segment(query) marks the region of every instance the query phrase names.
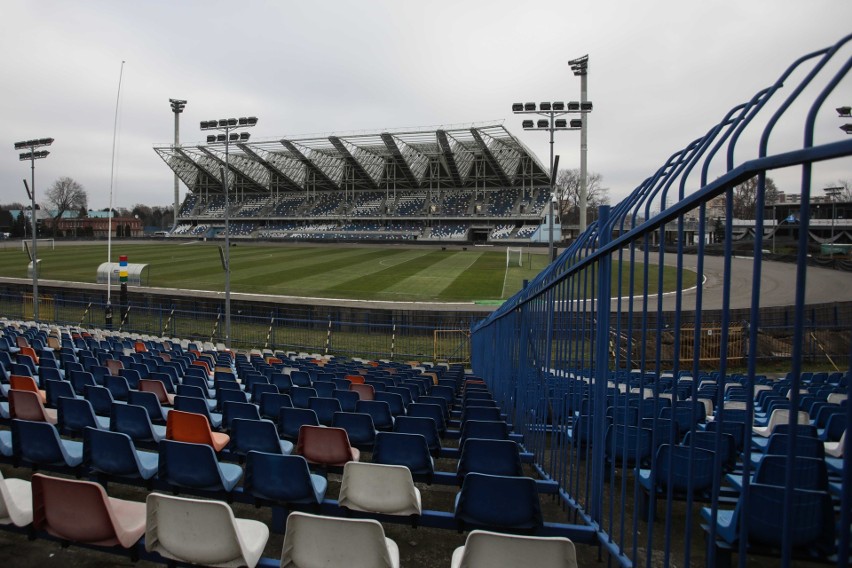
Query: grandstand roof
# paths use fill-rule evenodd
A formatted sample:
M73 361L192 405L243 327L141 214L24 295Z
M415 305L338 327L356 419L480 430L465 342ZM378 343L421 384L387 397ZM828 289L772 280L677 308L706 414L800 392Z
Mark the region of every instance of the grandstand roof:
M501 124L487 124L469 127L428 130L388 131L372 134L333 135L231 144L229 152L229 162L233 175L231 179L232 188L249 193L264 193L273 191L422 189L487 188L548 185L549 172L533 153ZM154 150L192 191L220 192L225 154L223 144L154 146Z

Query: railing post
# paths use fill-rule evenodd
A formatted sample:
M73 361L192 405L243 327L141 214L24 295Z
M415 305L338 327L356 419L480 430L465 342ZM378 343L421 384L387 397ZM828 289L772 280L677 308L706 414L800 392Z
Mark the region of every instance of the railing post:
M597 268L596 320L595 341L594 376L595 380L593 400L592 432L594 437L592 459L592 497L590 505L591 517L601 523L603 515L603 502L604 480L606 476L604 459L606 402L606 390L609 377L608 362L608 349L611 294L611 267L610 256L600 257ZM599 249L606 245L611 237L609 223L610 208L607 204L599 207L599 215L597 224Z

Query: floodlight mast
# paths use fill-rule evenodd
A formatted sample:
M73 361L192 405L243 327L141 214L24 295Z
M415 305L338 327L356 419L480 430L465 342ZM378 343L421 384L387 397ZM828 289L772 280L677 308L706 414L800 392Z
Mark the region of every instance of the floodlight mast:
M207 135L207 144L225 143L225 162L222 177L223 191L225 199L224 221L225 225L225 249L224 258L225 280L225 346L229 351L231 347L231 317L230 294L230 249L229 216L229 148L230 142L246 142L251 135L246 132L238 133L231 132L238 129L253 127L257 124L258 118L253 117L230 118L217 120L201 121L200 128L204 131L216 130L225 133L217 135Z
M534 114L546 117L537 121L525 119L522 123L524 130L543 131L549 132L551 182L550 186L551 194L551 210L556 199L555 192L556 174L554 160L554 132L568 130L581 130L581 179L580 204L580 232L584 232L586 225L586 152L585 131L588 114L592 111L593 105L586 100L585 87L581 85L581 102L573 101L566 104L562 102L541 102L537 108L535 103L513 103L512 108L514 114ZM551 260L555 259L554 249L552 219L551 215L551 225L549 233L549 251ZM567 114L581 114L582 118L568 120L559 118ZM574 71L576 62L583 61L582 65L587 65L588 55L583 58L569 62ZM585 86L585 74L581 78L581 84ZM575 75L580 74L575 70Z
M36 152L35 148L50 146L54 141L53 137L17 142L13 145L16 150L28 150L30 151L19 154L19 161L25 161L29 160L31 164L31 184L28 188L25 179L24 184L31 202L32 249L32 255L33 317L34 321L39 321L38 269L37 240L37 222L34 175L35 168L34 164L36 159L42 159L48 156L49 152L44 150Z
M581 127L580 170L580 222L579 233L584 232L587 226L587 209L588 187L587 157L588 141L588 117L586 116ZM581 80L581 108L589 105L587 94L588 87L587 83L588 73L588 54L568 62L575 76L579 76Z
M182 113L187 102L186 100L173 99L169 99L172 111L174 114L174 148L179 147L179 115ZM174 178L174 198L173 221L172 232L177 228L178 221L179 199L179 178L176 172Z

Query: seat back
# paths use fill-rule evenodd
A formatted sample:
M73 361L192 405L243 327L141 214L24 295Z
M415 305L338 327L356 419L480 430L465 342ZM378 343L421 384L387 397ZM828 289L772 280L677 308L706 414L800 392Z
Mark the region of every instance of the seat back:
M75 395L73 388L68 381L60 380L45 380L44 384L46 392L46 405L54 408L58 406L58 399L61 397L66 397L73 398Z
M114 399L107 387L87 385L84 392L85 399L90 402L92 408L96 415L109 416L111 412Z
M390 410L389 403L372 400L359 400L356 404L356 412L370 414L373 420L375 427L380 430L389 430L393 428L394 420Z
M222 428L226 430L231 430L234 419L242 419L259 421L261 417L257 406L253 404L245 402L237 402L229 401L224 404L223 411Z
M503 421L486 421L468 420L462 424L459 444L462 446L467 439L471 438L509 440L509 432L508 425Z
M110 475L125 476L139 476L139 466L132 440L129 435L119 432L105 431L90 427L85 429L83 446L84 462L94 471Z
M61 431L66 432L81 433L85 428L90 427L97 428L98 424L91 404L88 400L72 398L60 397L58 407L58 425Z
M347 462L344 467L339 496L339 505L353 510L392 515L418 515L422 512L420 495L414 484L411 472L406 466L353 462Z
M443 434L446 429L446 425L442 408L435 404L431 404L415 402L407 406L407 416L432 418L436 422L436 426L439 432Z
M370 448L374 445L376 436L376 430L371 416L365 413L345 412L335 412L333 415L331 425L346 430L351 445L361 448L364 447Z
M363 401L371 401L375 399L375 390L373 386L368 384L352 382L349 387L351 391L358 393L359 399Z
M40 391L39 387L34 378L30 376L12 374L9 378L9 385L11 389L33 392L38 394Z
M158 478L173 486L186 487L209 490L223 490L222 479L215 453L212 447L203 443L192 443L167 439L161 441L159 445L159 457Z
M539 537L497 533L480 530L470 531L464 546L454 553L454 558L461 551L459 563L452 566L459 568L487 567L492 568L511 568L519 566L534 566L538 568L578 568L574 543L563 537Z
M509 440L496 440L468 438L463 445L457 468L457 475L462 479L468 472L474 472L507 476L523 476L523 471L520 459L520 452L516 442Z
M278 426L278 430L281 437L294 442L298 439L300 428L305 425L319 426L319 421L315 411L309 409L297 408L281 407L279 411Z
M166 557L194 564L217 566L255 566L263 549L251 550L242 541L234 514L226 502L196 499L152 493L146 498L147 528L145 535L146 550L155 551ZM268 537L267 530L263 543Z
M300 428L295 453L304 456L309 463L327 466L342 466L347 462L353 460L357 461L359 451L351 447L345 430L341 428L304 425Z
M796 456L792 463L793 467L792 472L792 486L801 489L823 491L828 490L828 477L825 460L811 457ZM769 485L784 486L786 482L787 466L789 462L786 455L766 455L761 460L754 474L754 482Z
M348 390L335 389L332 393L332 398L336 399L340 402L342 412L355 412L356 410L357 402L361 399L358 393L354 391Z
M0 525L12 524L19 527L28 526L32 521L33 514L32 509L32 498L31 485L29 481L15 478L6 480L0 470Z
M326 517L293 511L288 518L281 558L281 568L294 568L300 566L326 566L338 565L343 561L348 568L393 568L399 565L399 554L396 545L389 546L381 524L377 521L370 519L349 519Z
M203 415L190 412L186 412L178 410L172 410L167 417L166 432L166 439L190 443L205 444L213 447L210 425L207 418Z
M125 377L109 375L104 377L104 386L109 389L114 399L119 400L128 400L131 390L128 382Z
M711 488L714 480L718 476L714 474L714 467L715 453L710 450L694 447L663 444L658 449L653 463L656 470L656 482L659 487L665 488L670 486L676 491L687 491L691 485L693 491L701 491Z
M24 420L56 423L46 412L39 394L29 391L10 389L7 394L9 402L9 407L10 417Z
M320 424L328 426L332 424L334 413L343 411L342 410L340 402L334 398L312 397L308 400L308 408L315 411Z
M132 440L142 442L157 441L149 414L145 408L137 405L114 403L110 417L110 431L123 433L129 435Z
M274 423L268 420L235 418L231 424L231 433L230 450L237 454L244 455L251 451L282 454L281 443Z
M411 434L392 432L379 432L376 436L376 440L372 455L373 463L405 466L415 475L432 475L434 471L434 464L425 438L419 434Z
M274 421L278 420L281 408L286 407L293 408L292 400L288 394L280 393L264 393L260 396L259 407L261 417L270 419Z
M394 427L394 432L412 434L419 434L425 437L428 448L433 454L439 451L441 447L441 439L434 420L430 418L403 416L399 416L395 418Z
M544 524L535 482L532 478L499 476L477 473L469 473L465 478L457 500L455 515L460 522L478 525L499 527L509 529L534 529Z
M279 503L317 503L318 499L312 483L310 470L306 459L299 455L286 455L264 452L250 451L247 455L243 488L245 492L257 498Z
M43 530L56 537L69 541L104 546L120 545L128 547L140 539L145 523L141 523L141 530L134 531L130 534L118 534L126 532L115 526L107 494L100 485L94 482L57 478L36 473L32 477L33 509L33 525L36 530Z
M829 495L825 492L793 489L791 514L789 516L791 527L789 539L793 547L806 546L820 541L834 543L834 532L833 512ZM749 490L749 506L742 511L747 523L749 541L778 547L782 545L783 526L785 517L784 510L786 492L784 487L753 483Z

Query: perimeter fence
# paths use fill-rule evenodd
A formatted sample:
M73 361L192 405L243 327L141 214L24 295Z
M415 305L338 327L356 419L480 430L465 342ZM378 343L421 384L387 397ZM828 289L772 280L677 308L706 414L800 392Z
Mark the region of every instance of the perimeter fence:
M784 567L803 557L849 567L852 509L852 438L833 439L820 423L817 408L828 407L847 424L852 423L852 406L848 401L852 323L847 306L808 306L810 205L823 195L817 184L849 171L852 141L840 128L849 105L850 35L837 44L799 58L776 82L726 113L714 127L676 152L617 206L600 208L599 218L537 278L472 330L472 370L484 379L535 456L541 474L558 482L562 499L578 519L595 528L600 543L622 565L726 565L736 552L740 566L755 565L760 554L778 558ZM780 224L764 218L768 203L767 180L771 177L788 192L795 186L800 209L795 228L798 248L795 264L789 265L789 285L795 297L790 308L770 307L761 277L767 243ZM746 187L753 190L756 227L750 260L734 262L734 206ZM705 246L718 239L724 244L721 282L700 282L694 291L683 292L682 279L687 247L697 256L697 273L704 274ZM678 266L677 292L667 295L633 267L650 264L650 245L676 233L675 249L658 251L660 272L666 259ZM759 476L765 454L780 454L780 470L771 481ZM705 310L705 291L721 286L721 310ZM613 279L641 293L628 299L610 292ZM751 299L746 310L733 310L734 286ZM798 436L766 440L775 422ZM805 484L802 468L812 462L816 471L828 472ZM697 242L687 242L686 222L698 221ZM807 366L821 356L826 373L814 373ZM782 364L766 374L767 360Z

